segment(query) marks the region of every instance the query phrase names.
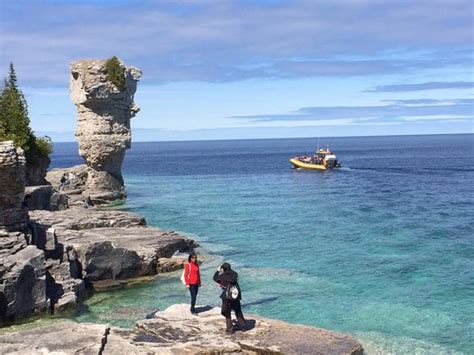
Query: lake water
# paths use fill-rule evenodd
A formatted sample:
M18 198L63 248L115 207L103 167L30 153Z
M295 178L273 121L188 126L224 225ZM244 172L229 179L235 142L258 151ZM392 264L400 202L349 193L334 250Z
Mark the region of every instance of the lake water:
M323 173L290 169L289 158L295 155L313 153L317 139L292 139L135 143L127 153L123 168L128 194L125 209L144 215L150 225L181 232L198 240L206 257L202 267L203 286L198 296L198 304L219 305L218 290L210 277L218 264L226 260L239 272L243 294L244 312L350 333L358 338L369 353L474 353L474 134L429 136L326 138L320 140L321 147L329 145L343 165L343 169ZM128 327L151 311L179 302L188 302L189 297L179 280L179 273L173 273L144 284L115 291L99 293L87 301L89 312L76 317L79 321L109 322L118 326ZM55 144L52 167L65 167L81 163L75 143Z

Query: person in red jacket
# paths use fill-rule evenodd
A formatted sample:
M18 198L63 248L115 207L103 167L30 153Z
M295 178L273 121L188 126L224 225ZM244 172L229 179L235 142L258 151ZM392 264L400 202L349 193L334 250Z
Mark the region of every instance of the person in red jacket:
M188 259L188 263L185 265L184 276L186 287L189 288L191 297L191 305L190 310L193 315L196 315L195 307L197 295L198 293L198 289L201 285L199 266L197 262L197 257L194 253L189 255Z

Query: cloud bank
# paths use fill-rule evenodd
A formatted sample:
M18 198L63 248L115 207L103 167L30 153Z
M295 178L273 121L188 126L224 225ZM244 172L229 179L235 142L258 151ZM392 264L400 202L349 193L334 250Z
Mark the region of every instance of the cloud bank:
M304 121L351 120L355 123L370 122L375 123L389 122L393 123L405 121L441 120L445 121L454 120L474 120L474 99L442 100L430 99L414 100L393 100L390 104L374 106L334 106L304 107L287 114L233 116L233 118L247 120L251 122L269 122L280 121L293 122Z
M143 69L146 74L143 80L153 83L182 80L233 81L254 78L294 78L312 76L345 76L396 73L453 65L467 67L472 65L473 56L471 48L473 40L472 2L468 0L371 1L323 0L261 1L184 0L142 1L33 1L0 1L1 31L0 66L5 69L10 61L14 62L26 85L42 86L67 85L69 61L85 58L107 58L114 54Z

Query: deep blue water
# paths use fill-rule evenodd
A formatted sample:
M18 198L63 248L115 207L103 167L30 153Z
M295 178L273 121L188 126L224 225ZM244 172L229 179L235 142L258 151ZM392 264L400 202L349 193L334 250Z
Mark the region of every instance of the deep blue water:
M186 233L199 240L207 256L202 267L204 283L197 300L202 304L218 305L218 291L210 278L216 266L223 260L230 262L240 274L245 312L354 334L370 353L474 353L474 135L442 135L438 136L418 136L335 138L320 139L321 146L328 144L343 164L343 169L324 173L289 169L288 157L314 152L317 139L292 139L137 143L127 152L123 170L129 196L125 208L145 216L149 224ZM163 308L175 302L187 302L188 297L175 273L146 284L117 291L98 294L88 301L90 313L77 318L86 321L110 322L122 326L129 326L155 308ZM81 163L75 144L55 144L52 167L65 167Z

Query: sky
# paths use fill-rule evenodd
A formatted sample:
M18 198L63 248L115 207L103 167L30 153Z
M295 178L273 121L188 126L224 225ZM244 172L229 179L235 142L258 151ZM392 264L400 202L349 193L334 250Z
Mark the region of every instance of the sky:
M7 75L9 63L13 62L17 73L18 83L27 100L31 125L37 135L49 135L55 141L75 141L76 109L69 98L69 62L83 59L107 59L116 54L126 65L138 67L143 73L134 100L141 110L132 121L133 141L308 137L467 133L474 133L474 3L469 0L329 0L164 0L160 1L142 0L0 0L0 79Z

